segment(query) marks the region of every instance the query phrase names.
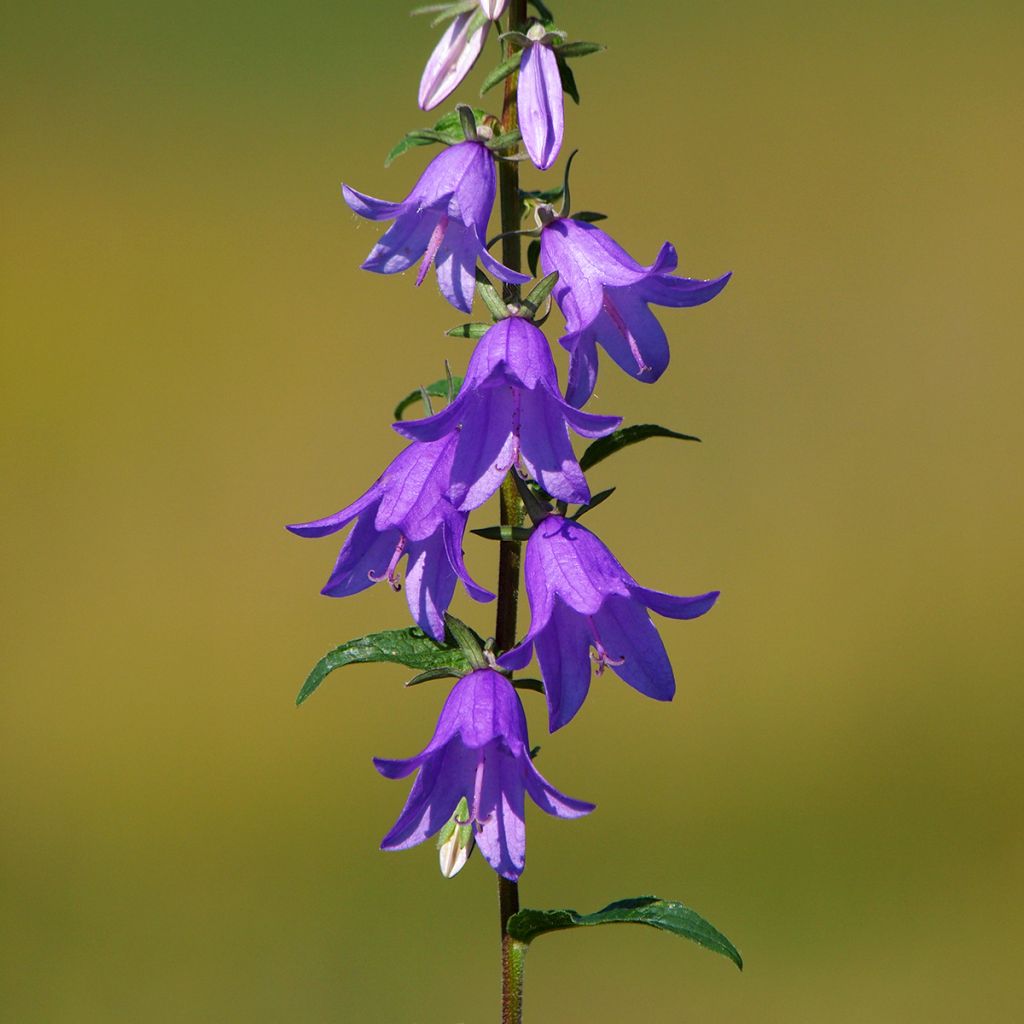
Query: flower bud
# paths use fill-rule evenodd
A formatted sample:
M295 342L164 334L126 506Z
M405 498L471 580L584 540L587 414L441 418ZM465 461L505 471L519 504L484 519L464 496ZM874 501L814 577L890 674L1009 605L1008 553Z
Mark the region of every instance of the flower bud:
M439 41L426 64L419 88L418 103L421 109L430 110L444 100L459 84L469 71L479 56L491 24L478 10L471 10L455 17Z
M478 0L481 9L488 19L495 21L502 16L507 5L508 0Z
M464 867L475 845L467 798L462 797L451 819L443 826L438 835L437 844L439 855L440 871L445 878L452 878Z

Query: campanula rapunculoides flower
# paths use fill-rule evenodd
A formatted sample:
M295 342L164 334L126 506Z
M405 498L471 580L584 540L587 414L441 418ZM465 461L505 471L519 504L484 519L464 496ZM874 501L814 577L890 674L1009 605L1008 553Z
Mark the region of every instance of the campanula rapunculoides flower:
M563 89L557 59L553 49L539 40L544 34L544 27L535 25L530 30L531 44L525 48L521 60L517 99L519 127L525 147L534 165L541 170L549 169L556 160L562 144L564 124L564 108Z
M462 543L468 515L453 508L446 496L454 451L454 437L430 443L414 443L403 450L364 494L351 505L324 519L286 527L292 532L303 537L320 537L337 532L355 518L356 522L342 548L333 571L321 593L337 598L355 594L384 579L398 591L397 567L403 556L408 558L405 579L406 596L413 619L426 632L442 643L445 635L444 614L452 599L457 579L461 579L468 593L478 601L489 601L495 596L471 580L463 561Z
M492 20L498 20L503 14L507 6L508 0L478 0L480 7L485 15Z
M480 55L491 25L487 17L486 5L482 3L483 13L479 10L471 10L460 14L453 19L437 44L426 64L419 87L418 104L421 109L430 110L443 101L461 82Z
M492 669L483 668L466 675L455 686L446 701L432 739L420 754L405 760L373 759L377 770L387 778L404 778L418 768L419 772L399 818L380 844L383 850L404 850L436 834L450 819L461 799L466 798L477 844L486 860L498 874L516 881L525 865L525 793L546 813L563 818L575 818L593 811L593 804L565 796L540 775L531 761L526 719L518 694L508 680Z
M566 398L573 404L581 407L593 393L598 371L596 345L600 344L621 368L639 381L649 383L658 379L669 363L669 348L664 330L648 306L652 304L675 307L697 306L717 296L729 279L729 273L710 281L673 276L678 260L674 246L665 242L654 263L646 267L639 264L603 231L589 223L566 218L554 218L544 226L541 236L541 263L545 274L557 271L560 275L553 292L566 320L566 333L559 341L571 354Z
M556 370L548 344L540 330L523 318L510 317L495 324L481 338L471 358L459 394L445 410L425 419L395 423L393 428L404 437L425 442L454 437L456 445L448 497L461 512L477 508L495 493L511 467L523 467L549 494L571 503L589 502L590 492L569 440L568 427L584 437L600 437L615 430L622 418L585 413L567 403L560 394Z
M665 647L647 611L678 619L691 619L707 613L718 597L717 590L694 597L677 596L640 587L595 535L575 522L556 515L541 520L527 543L524 574L531 610L531 627L520 644L499 658L499 664L512 670L526 667L535 647L546 690L551 732L570 722L585 700L591 680L591 646L598 675L607 666L634 689L657 700L670 701L675 693L674 675Z
M487 270L507 283L521 284L530 279L499 264L486 250L485 236L496 193L496 177L492 156L482 143L467 140L443 151L430 163L404 201L393 203L369 197L343 184L343 197L356 214L372 220L395 220L394 224L384 233L362 265L364 269L387 275L407 270L422 257L416 283L421 284L432 263L435 267L440 291L453 306L468 313L474 297L476 263L479 258Z

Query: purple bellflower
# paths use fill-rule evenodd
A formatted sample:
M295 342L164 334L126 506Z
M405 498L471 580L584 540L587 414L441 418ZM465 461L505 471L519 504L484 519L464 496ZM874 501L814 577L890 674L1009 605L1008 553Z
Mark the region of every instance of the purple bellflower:
M597 343L601 345L624 372L647 384L659 379L669 363L669 349L665 332L648 306L690 307L708 302L722 290L732 274L709 280L691 279L673 276L678 260L675 248L666 241L652 266L643 267L603 231L589 223L566 218L551 219L541 232L541 259L544 275L556 271L560 274L553 293L566 320L566 333L559 341L571 354L566 398L580 408L593 393L598 373Z
M550 168L556 160L562 144L564 124L564 103L562 82L555 51L541 39L545 36L543 26L533 25L528 33L531 43L524 50L521 62L518 89L518 117L521 134L528 153L535 166L542 171Z
M482 668L467 675L456 684L445 703L432 739L420 754L405 760L373 759L377 770L387 778L403 778L419 770L402 812L380 845L383 850L402 850L420 843L439 831L451 818L461 800L466 798L477 844L491 867L507 879L517 880L525 866L525 793L544 811L558 818L576 818L591 812L596 805L564 796L539 774L531 761L527 725L520 698L509 681L492 669Z
M467 141L450 146L431 161L407 197L397 204L369 197L343 184L343 197L355 213L370 220L395 220L376 244L361 267L377 273L391 274L405 271L423 257L415 284L420 285L432 263L435 267L440 291L454 307L469 313L474 298L476 261L480 260L488 271L509 284L523 284L530 278L505 267L487 253L485 236L496 193L496 178L492 156L481 142Z
M524 575L531 609L531 627L521 643L500 657L499 664L507 669L522 669L529 663L535 646L548 701L550 730L555 731L569 722L581 707L589 690L592 656L599 676L607 666L635 690L660 701L672 700L675 690L673 671L663 643L647 611L673 618L690 619L705 614L717 600L718 591L692 597L676 596L640 587L596 536L577 523L558 516L549 516L538 524L527 544Z
M453 596L457 579L461 579L468 593L477 601L489 601L495 596L472 581L463 561L462 543L468 515L457 511L445 497L454 453L454 437L430 443L409 445L397 456L367 492L349 506L324 519L286 527L292 532L303 537L320 537L337 532L353 520L357 521L342 547L334 569L321 593L337 598L355 594L384 579L397 591L400 587L396 577L398 562L408 556L405 585L410 614L420 627L441 643L445 636L444 614Z
M559 391L556 369L545 336L531 323L519 317L510 317L495 324L481 338L471 358L460 393L447 408L429 418L393 424L394 429L403 436L425 443L454 438L455 450L448 495L459 511L468 512L492 497L511 467L523 468L550 494L567 502L586 503L591 494L568 437L568 426L584 437L600 437L615 430L622 418L585 413L565 402Z

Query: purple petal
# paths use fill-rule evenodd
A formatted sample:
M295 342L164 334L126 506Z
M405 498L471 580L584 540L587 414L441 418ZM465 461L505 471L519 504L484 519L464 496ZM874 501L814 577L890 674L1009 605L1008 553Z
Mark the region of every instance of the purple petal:
M669 363L670 352L666 335L658 319L646 304L638 289L609 289L606 295L607 307L595 321L591 328L593 335L622 370L641 382L652 383L660 377Z
M368 517L360 517L344 543L333 571L321 593L327 596L338 597L350 596L370 587L376 580L370 576L379 578L384 576L401 535L398 530L377 531Z
M398 421L392 424L392 428L400 435L419 442L437 442L455 430L467 412L467 407L475 403L477 396L472 389L467 389L464 382L463 388L453 402L444 409L432 416L410 421Z
M517 762L507 752L496 750L488 758L478 812L482 823L476 835L476 841L484 857L494 870L504 877L517 880L524 868L526 839L525 827L524 788Z
M643 605L632 599L612 596L593 620L601 641L610 659L623 659L620 665L609 660L609 667L630 686L642 693L657 700L670 701L675 694L675 683L672 667L659 634Z
M475 269L477 253L480 248L480 243L473 233L463 224L453 221L449 225L438 251L435 266L439 288L443 296L456 308L467 313L471 310L475 293Z
M561 398L557 393L551 396L559 407L561 415L569 426L579 435L590 438L602 437L613 432L623 422L621 417L596 414L584 412Z
M652 275L638 290L645 301L668 307L692 307L708 302L721 292L732 276L730 272L715 279L705 280L676 277L665 274Z
M382 494L374 522L379 531L398 526L409 539L415 541L424 540L438 529L441 521L438 509L448 485L448 476L454 448L454 437L443 437L437 441L410 444L394 459L380 479Z
M525 669L533 657L534 638L529 635L519 644L497 658L497 664L503 668L514 671Z
M483 12L490 20L495 21L501 17L507 5L508 0L479 0L480 6Z
M559 338L560 344L570 352L567 386L565 398L573 407L582 408L592 395L595 387L598 373L598 358L591 328L579 332L574 332Z
M423 256L443 212L435 209L420 212L412 211L402 213L395 222L384 234L361 265L363 269L376 273L391 274L406 271Z
M591 812L596 808L595 804L566 796L548 782L537 770L531 761L527 760L523 765L525 787L533 802L548 814L562 818L578 818Z
M521 459L532 477L537 480L548 493L567 502L586 503L590 498L590 491L570 442L561 402L543 388L532 391L522 391L520 399L520 427Z
M474 29L474 22L480 21L478 12L470 11L459 15L450 24L435 47L425 67L419 88L418 103L421 109L430 110L444 100L459 84L478 58L490 27L490 21L484 20Z
M546 627L537 633L534 643L545 686L549 715L549 728L552 733L567 724L579 710L585 700L590 686L591 668L589 649L591 637L586 619L557 599Z
M651 610L662 616L677 619L692 619L706 614L716 602L720 592L714 591L695 596L677 596L637 586L631 588L634 596Z
M305 523L288 525L286 529L299 536L315 538L335 533L346 525L381 496L380 477L372 487L353 503L334 514L325 518Z
M472 579L465 565L462 546L468 516L452 512L445 522L444 533L446 552L450 562L469 595L478 602L487 602L495 599L495 594L482 587Z
M367 219L376 220L385 220L394 219L402 212L403 204L384 201L356 191L344 183L342 189L342 194L345 201L356 214Z
M467 406L451 472L450 499L459 511L470 511L487 501L497 490L511 466L514 440L512 433L513 396L511 387L487 388L475 395L475 401Z
M524 284L530 280L529 275L518 273L508 268L494 258L482 245L479 252L479 258L485 269L501 280L511 284Z
M447 610L454 594L457 577L445 549L443 530L439 530L433 537L409 546L405 581L406 597L413 620L427 633L440 643L444 643L445 635L444 614Z
M556 56L553 49L536 41L525 50L521 61L518 91L518 119L524 143L533 163L541 170L546 170L555 162L562 143L564 110L563 89Z

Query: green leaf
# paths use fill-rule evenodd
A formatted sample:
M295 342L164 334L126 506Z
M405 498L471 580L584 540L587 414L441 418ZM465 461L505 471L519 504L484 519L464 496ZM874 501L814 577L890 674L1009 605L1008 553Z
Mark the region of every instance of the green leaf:
M517 128L510 132L493 138L486 142L487 148L493 151L499 151L510 148L520 142L522 137L519 129Z
M521 190L520 194L523 201L534 200L539 203L552 204L563 196L563 186L559 185L548 189L542 190Z
M701 440L694 436L676 432L655 424L638 424L618 430L590 444L580 460L580 466L585 471L621 449L653 437L661 437L698 442Z
M556 58L561 80L563 91L571 97L578 106L580 99L574 75L567 62L556 54Z
M480 90L480 95L483 95L496 85L518 70L522 57L522 50L515 52L512 56L503 61L486 76Z
M474 339L480 339L494 324L474 322L460 325L445 332L446 336Z
M394 420L401 420L405 411L417 401L421 399L424 392L431 397L449 399L449 382L447 377L437 381L423 388L419 388L409 394L398 403L393 412ZM454 394L457 394L463 378L456 376L451 378Z
M582 516L598 506L608 499L614 492L617 488L613 487L600 492L592 497L590 502L578 508L574 515L571 517L573 521L578 521Z
M728 958L742 971L743 963L741 955L729 940L696 912L680 903L644 896L615 902L595 913L584 915L568 909L542 911L525 909L510 917L507 928L508 935L521 942L528 943L540 935L552 931L606 924L641 924L663 930L687 939Z
M514 688L534 691L543 694L545 691L543 683L540 679L529 677L517 677L511 680ZM535 753L531 751L531 757L536 757ZM539 746L534 750L539 751Z
M533 6L542 20L553 22L554 18L552 13L541 0L530 0L531 5Z
M431 129L415 129L406 134L390 151L385 161L385 167L389 166L396 158L412 148L437 143L452 145L464 141L462 119L458 110L453 110L443 115ZM487 115L482 109L471 107L470 110L476 123L480 124Z
M598 43L581 41L576 41L558 45L554 47L555 52L562 58L576 58L581 57L605 50L606 46Z
M320 685L331 672L346 665L376 662L390 662L421 670L448 668L463 673L470 671L469 663L457 645L441 645L415 626L370 634L347 642L334 649L317 662L304 683L296 699L296 705L301 705Z
M444 668L430 669L420 673L408 680L405 684L406 688L426 682L444 678L458 678L458 674L449 668Z
M474 669L486 668L486 660L483 655L481 638L470 627L454 616L445 611L444 619L448 632L460 649L467 663Z

